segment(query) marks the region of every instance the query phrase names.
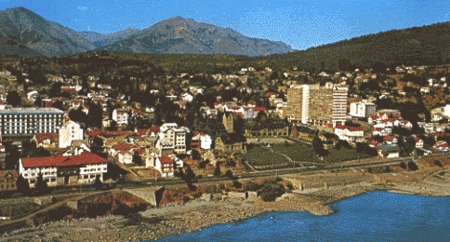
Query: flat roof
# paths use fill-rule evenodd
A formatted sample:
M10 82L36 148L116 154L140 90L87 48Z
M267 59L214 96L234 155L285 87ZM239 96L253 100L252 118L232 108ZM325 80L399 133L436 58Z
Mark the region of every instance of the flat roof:
M49 113L54 114L65 114L65 112L59 109L52 107L48 107L46 108L15 108L0 110L0 114L45 114Z

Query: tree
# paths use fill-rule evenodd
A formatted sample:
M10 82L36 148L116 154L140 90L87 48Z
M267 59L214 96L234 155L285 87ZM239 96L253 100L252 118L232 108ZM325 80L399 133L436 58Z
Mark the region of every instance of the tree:
M89 106L88 119L88 125L92 127L101 128L102 126L102 112L103 112L100 106L98 105L93 101L92 100Z
M104 143L102 139L98 137L95 137L92 142L90 148L90 149L93 154L99 154L103 152L103 149Z
M30 191L30 189L29 185L28 180L23 178L22 174L20 174L16 181L16 184L18 191L25 195L28 195Z
M36 184L36 188L40 194L45 194L47 191L48 187L46 182L44 181L42 173L39 173Z
M101 190L103 188L103 184L101 180L100 179L100 175L97 175L94 183L94 187L96 191Z
M313 149L316 154L317 155L323 157L321 156L323 152L322 153L323 148L323 144L318 135L316 135L313 139L312 141Z
M221 175L220 164L218 161L216 164L216 167L214 171L214 176L220 176Z
M39 107L42 107L42 99L40 95L38 96L37 97L35 101L34 104L35 105Z
M21 104L21 99L17 92L17 91L14 90L10 92L9 93L7 97L7 102L11 105L15 107L20 106Z

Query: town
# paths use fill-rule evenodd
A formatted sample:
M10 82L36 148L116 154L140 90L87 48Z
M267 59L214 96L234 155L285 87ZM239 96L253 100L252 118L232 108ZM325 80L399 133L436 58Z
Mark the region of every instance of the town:
M187 200L202 196L194 184L199 180L226 177L234 184L226 189L233 191L252 190L249 186L243 187L236 179L257 172L298 172L329 167L337 167L346 162L364 162L368 164L408 157L402 165L414 170L415 158L448 153L450 104L446 102L450 93L450 65L422 66L402 66L390 67L379 65L372 68L333 72L321 71L313 73L294 67L273 71L270 66L263 68L241 67L229 73L174 73L148 77L139 76L119 77L101 70L99 75L68 75L67 67L53 63L49 64L60 74L43 73L32 69L27 73L22 60L3 63L0 76L1 179L0 192L5 200L22 195L30 196L47 196L61 191L71 193L87 188L101 191L122 184L163 184L168 181L183 180L192 196L171 197L164 195L155 205ZM116 53L92 52L92 61L110 59ZM135 72L140 73L139 66L131 65ZM275 200L280 194L262 199Z

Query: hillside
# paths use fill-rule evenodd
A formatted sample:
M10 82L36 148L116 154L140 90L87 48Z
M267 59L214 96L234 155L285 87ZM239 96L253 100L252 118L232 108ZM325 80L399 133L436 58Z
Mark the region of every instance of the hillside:
M45 56L50 56L83 52L92 49L94 46L79 33L61 25L47 20L25 8L20 7L5 10L0 12L0 32L2 36L2 47L0 50L0 55L7 55L16 54L22 56L29 56L38 53Z
M209 24L197 22L191 19L186 19L179 17L175 17L160 22L150 27L139 32L128 38L110 45L102 47L98 50L117 51L140 53L167 54L181 53L186 54L216 54L220 53L224 54L235 55L260 56L274 54L281 54L288 53L292 51L291 47L281 42L271 41L263 39L251 38L245 36L231 29L227 28L226 29Z

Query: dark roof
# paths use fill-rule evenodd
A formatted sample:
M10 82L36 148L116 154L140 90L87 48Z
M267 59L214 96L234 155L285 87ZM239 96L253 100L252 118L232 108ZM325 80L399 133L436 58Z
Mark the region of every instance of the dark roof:
M232 144L240 142L245 142L247 141L245 137L246 136L244 136L240 134L232 133L227 133L229 134L224 134L220 136L221 139L224 144Z

